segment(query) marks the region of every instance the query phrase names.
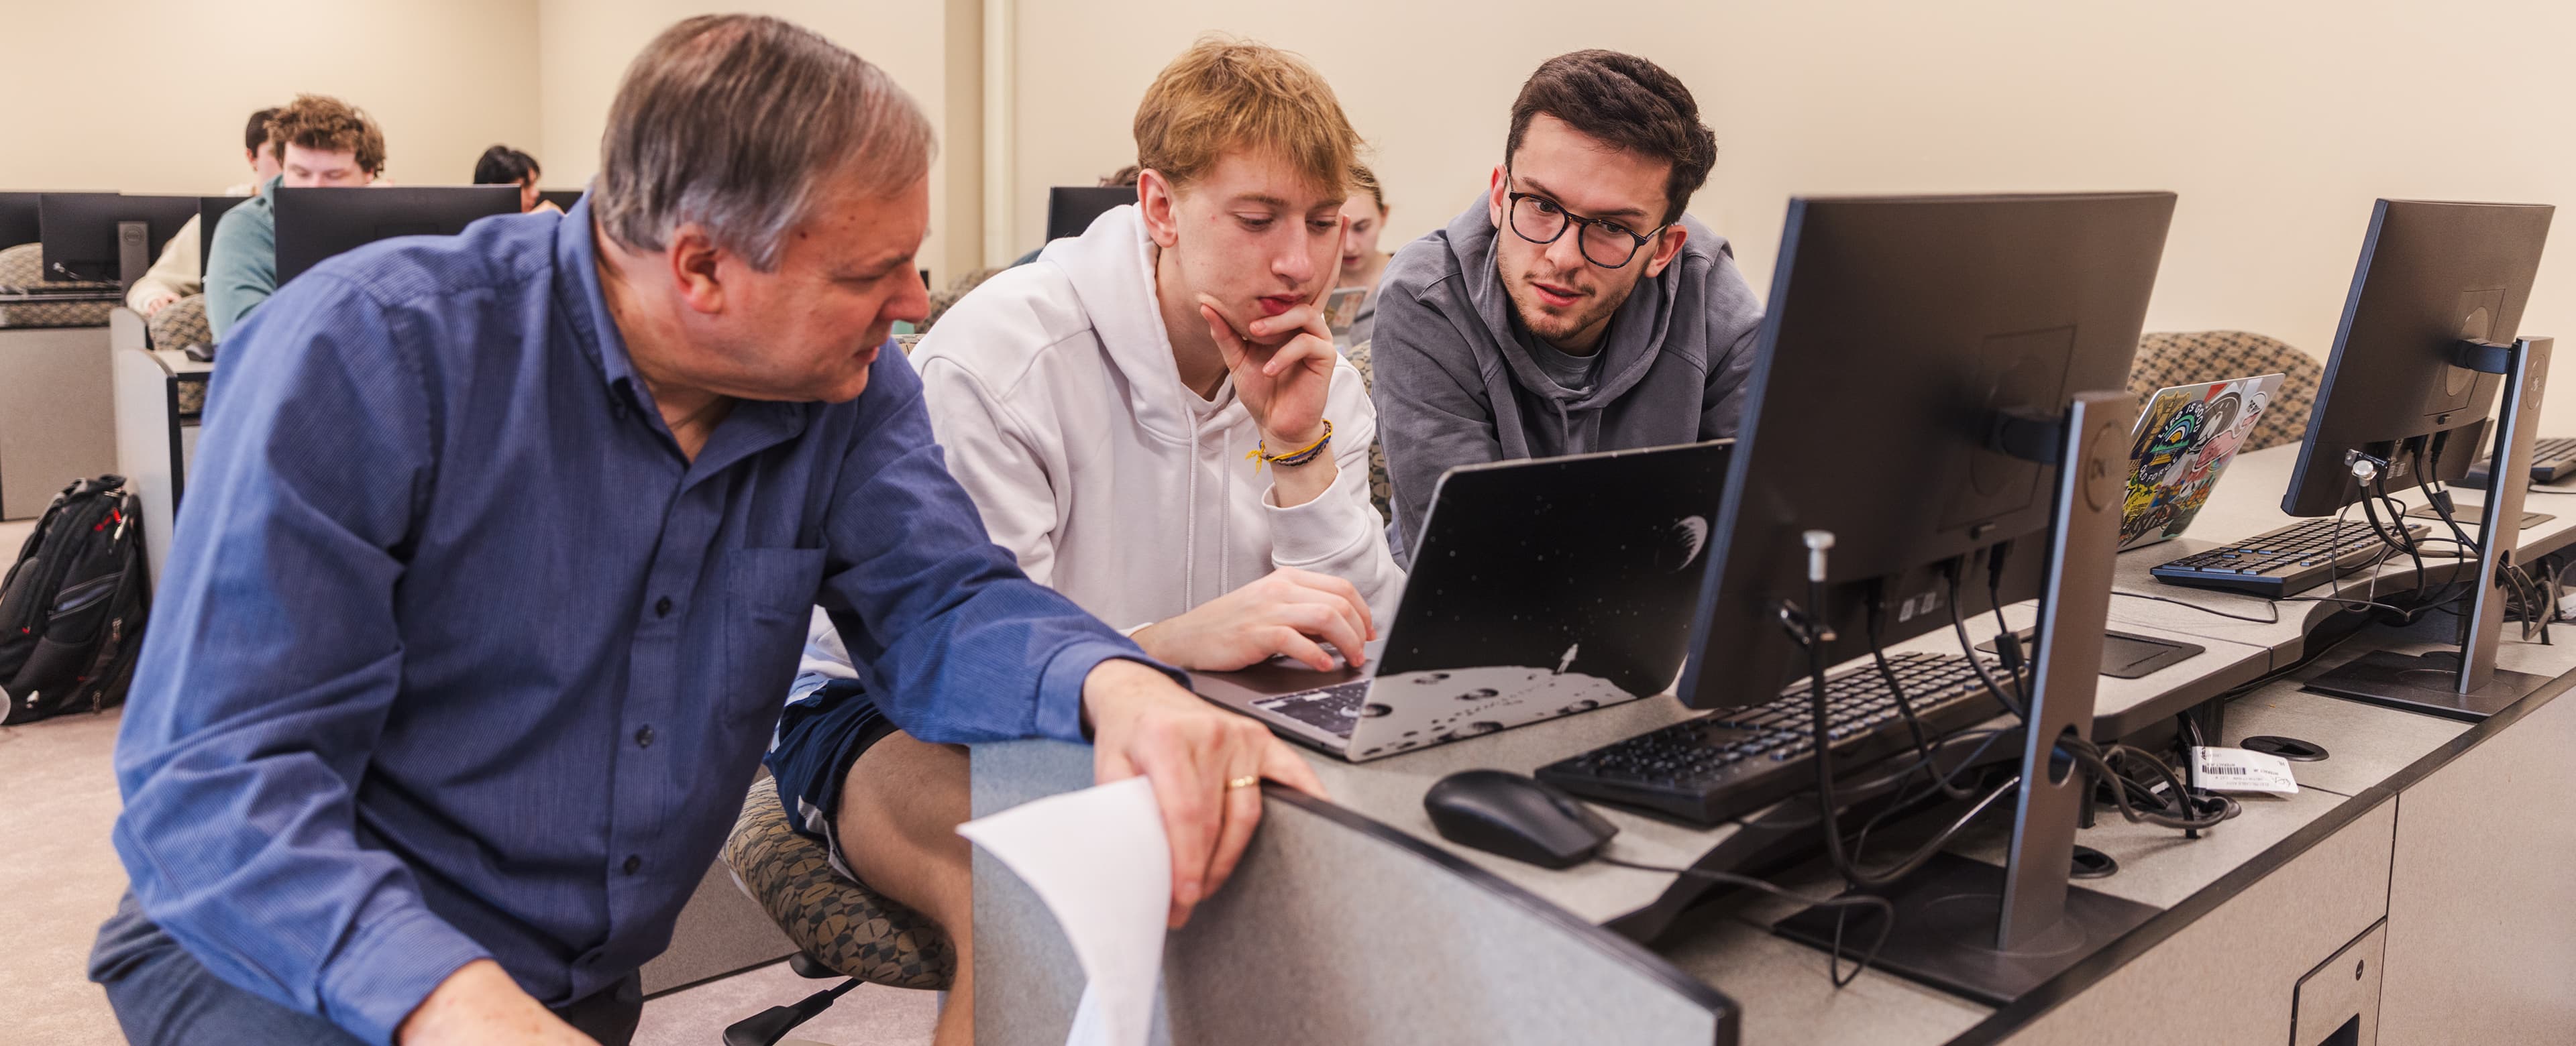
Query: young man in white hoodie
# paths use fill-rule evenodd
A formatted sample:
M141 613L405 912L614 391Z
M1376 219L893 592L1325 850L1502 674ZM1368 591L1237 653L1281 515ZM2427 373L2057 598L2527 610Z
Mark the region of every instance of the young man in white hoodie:
M1185 670L1230 670L1279 655L1328 669L1334 649L1355 665L1403 586L1367 489L1367 451L1375 435L1374 409L1355 369L1335 351L1319 305L1336 280L1344 204L1359 142L1322 77L1299 58L1261 45L1208 38L1173 61L1148 90L1136 116L1140 203L1104 214L1082 236L1049 244L1036 262L1000 273L948 311L912 357L947 465L975 502L990 534L1030 576L1130 634L1152 657ZM804 668L769 761L792 823L827 842L841 870L938 921L958 944L959 981L938 1027L941 1044L971 1039L971 905L968 846L952 831L969 811L964 750L918 742L877 713L839 637L818 613ZM1247 779L1227 799L1257 808L1260 795Z

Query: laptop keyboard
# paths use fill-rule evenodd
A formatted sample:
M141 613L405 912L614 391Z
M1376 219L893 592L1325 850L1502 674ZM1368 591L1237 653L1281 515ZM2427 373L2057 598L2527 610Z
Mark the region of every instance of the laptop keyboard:
M1255 707L1317 728L1346 739L1352 735L1357 721L1361 716L1372 681L1367 677L1323 688L1253 702Z

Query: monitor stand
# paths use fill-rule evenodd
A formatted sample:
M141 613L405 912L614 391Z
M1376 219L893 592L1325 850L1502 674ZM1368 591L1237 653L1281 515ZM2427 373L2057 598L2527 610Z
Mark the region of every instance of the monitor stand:
M2523 521L2527 482L2489 483L2478 531L2479 546L2456 649L2415 655L2376 651L2309 680L2307 691L2476 723L2531 694L2549 681L2549 677L2496 669L2495 664L2505 610L2499 575L2510 567ZM2497 477L2527 477L2553 338L2520 339L2509 345L2464 341L2454 346L2453 363L2466 369L2505 376L2489 475Z
M2036 668L2014 821L2005 868L1943 853L1919 872L1879 892L1898 912L1876 963L1893 973L1999 1008L2156 915L2153 907L2070 884L2070 873L2086 778L2068 761L2051 757L2058 738L2090 736L2118 537L2128 432L2137 414L2135 398L2128 393L2086 393L2074 398L2057 451L2055 494ZM1842 909L1811 908L1778 923L1774 931L1819 948L1831 948L1840 920L1845 953L1876 936L1875 922Z

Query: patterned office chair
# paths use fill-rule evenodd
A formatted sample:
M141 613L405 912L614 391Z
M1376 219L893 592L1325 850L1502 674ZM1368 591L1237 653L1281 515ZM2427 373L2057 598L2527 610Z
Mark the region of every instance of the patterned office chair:
M1372 502L1383 520L1391 521L1391 483L1381 440L1373 440L1369 450L1369 486ZM1344 350L1344 355L1358 372L1363 382L1363 393L1373 392L1373 368L1370 341L1363 341Z
M88 302L0 303L0 327L93 327L106 325L109 312L118 304L109 300ZM119 287L114 283L65 282L46 283L43 277L41 244L29 243L0 249L0 289L34 289L40 285L48 291L113 291Z
M823 845L792 830L781 806L774 779L764 776L750 791L721 856L737 881L802 952L791 962L797 972L809 977L848 976L854 981L904 988L944 991L952 983L957 955L942 929L922 915L833 870ZM829 1005L842 986L790 1006L774 1007L727 1029L727 1046L766 1046Z
M164 350L180 350L193 346L213 345L214 340L207 317L204 294L197 294L181 298L164 307L148 319L147 328L152 348Z
M2280 372L2286 374L2283 383L2242 449L2249 451L2296 442L2302 438L2323 377L2323 367L2315 358L2277 339L2243 331L2153 332L2142 336L2128 383L2129 390L2143 400L2161 388Z
M183 350L191 346L212 345L214 340L207 318L204 294L197 294L182 298L164 307L146 321L151 347L160 350ZM182 416L201 416L207 385L203 380L176 383L177 411Z

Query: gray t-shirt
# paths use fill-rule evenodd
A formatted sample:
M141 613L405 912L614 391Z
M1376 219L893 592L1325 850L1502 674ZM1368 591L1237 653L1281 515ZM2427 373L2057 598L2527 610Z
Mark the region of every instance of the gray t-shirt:
M1568 393L1581 393L1587 391L1597 382L1604 354L1597 349L1589 355L1577 356L1562 351L1548 344L1515 320L1513 327L1517 339L1548 378ZM1595 345L1606 343L1606 337Z

